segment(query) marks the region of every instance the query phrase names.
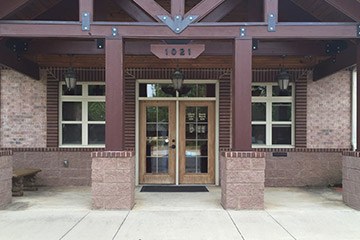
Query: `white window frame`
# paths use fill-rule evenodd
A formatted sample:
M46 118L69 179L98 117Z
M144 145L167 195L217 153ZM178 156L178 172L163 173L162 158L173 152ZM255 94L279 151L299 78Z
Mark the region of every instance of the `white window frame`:
M252 86L262 86L266 87L266 96L252 96L252 103L266 103L266 121L252 121L252 125L265 125L266 129L266 144L252 144L252 148L294 148L295 146L295 100L294 102L295 96L295 85L292 83L290 83L291 89L291 96L272 96L272 87L279 85L276 83L271 83L257 82L252 84ZM289 145L272 144L272 125L291 125L291 144ZM272 121L272 103L291 103L291 121Z
M76 84L82 86L82 96L62 95L62 88L65 84L60 82L59 89L59 143L59 147L68 148L100 148L105 147L105 144L94 144L88 145L88 124L101 124L105 125L105 121L88 121L88 102L105 102L105 96L88 96L88 87L91 85L105 85L105 82L81 82ZM82 128L82 144L62 144L62 124L81 124ZM82 102L82 121L62 121L62 102Z

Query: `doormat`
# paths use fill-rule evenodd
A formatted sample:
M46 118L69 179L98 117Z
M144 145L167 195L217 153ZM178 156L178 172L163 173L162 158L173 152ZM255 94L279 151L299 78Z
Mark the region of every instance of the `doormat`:
M204 186L143 186L140 192L208 192L208 189Z

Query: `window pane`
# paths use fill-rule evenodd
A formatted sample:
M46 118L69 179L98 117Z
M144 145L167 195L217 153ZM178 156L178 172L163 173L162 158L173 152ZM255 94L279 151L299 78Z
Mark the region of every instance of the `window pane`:
M281 144L290 145L291 143L291 125L273 125L272 128L272 144Z
M62 127L62 144L82 144L81 138L82 134L82 128L81 124L63 124Z
M81 96L82 94L82 85L76 85L75 89L68 90L66 86L67 85L62 85L62 95L69 96L67 95L74 96Z
M184 84L182 88L179 92L179 93L181 97L215 97L215 88L216 90L215 84Z
M264 125L252 125L252 143L255 144L266 144L266 126Z
M174 97L176 96L176 92L173 88L172 85L166 84L140 84L139 88L140 92L140 97L146 97L150 98L155 97Z
M105 125L103 124L89 124L88 127L88 144L105 144Z
M105 96L105 85L89 85L88 88L88 95L91 96Z
M65 121L81 121L82 119L82 103L80 102L63 102L62 111L62 119Z
M256 96L257 97L262 96L260 97L266 96L266 86L252 86L252 96Z
M88 105L88 121L105 121L105 102L89 102Z
M273 86L272 89L272 96L291 96L292 94L292 88L290 85L287 90L279 90L281 89L277 86Z
M266 121L266 103L252 103L252 121Z
M291 121L291 103L273 103L272 106L272 121Z

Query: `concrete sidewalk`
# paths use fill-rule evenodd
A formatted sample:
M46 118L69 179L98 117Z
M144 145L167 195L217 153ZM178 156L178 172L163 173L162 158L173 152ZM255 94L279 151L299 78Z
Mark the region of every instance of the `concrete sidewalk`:
M290 239L356 240L360 239L360 213L345 206L341 200L341 193L328 189L280 188L267 188L265 196L266 200L266 211L225 211L220 205L220 188L210 187L210 193L140 193L137 189L136 198L136 205L132 211L96 211L90 210L90 188L82 188L62 188L42 189L37 192L26 192L26 196L18 198L13 198L13 204L7 209L0 212L0 240L22 239L31 240L74 239L78 240L87 239L105 240L110 239L143 240L152 239L156 240L189 239L224 239L228 240L235 239L283 240Z

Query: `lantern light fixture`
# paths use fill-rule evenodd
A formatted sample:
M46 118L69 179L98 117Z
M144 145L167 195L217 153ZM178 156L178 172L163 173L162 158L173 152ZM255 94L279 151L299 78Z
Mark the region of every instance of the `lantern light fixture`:
M278 83L278 85L281 91L285 91L287 90L290 83L290 75L286 69L285 70L284 64L285 56L282 56L283 62L280 73L276 76L276 79Z
M64 75L66 86L68 91L75 89L76 85L76 80L77 82L75 70L71 67L68 67Z
M173 86L173 87L176 91L180 91L181 90L184 79L184 74L178 69L177 68L173 74L172 74L171 78Z

